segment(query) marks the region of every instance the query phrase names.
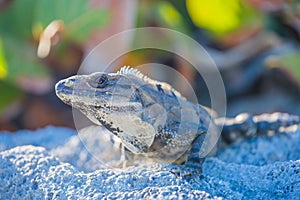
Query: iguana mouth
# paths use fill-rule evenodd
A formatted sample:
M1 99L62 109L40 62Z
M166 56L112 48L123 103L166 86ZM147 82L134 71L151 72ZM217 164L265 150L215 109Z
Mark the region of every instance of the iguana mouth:
M123 113L127 111L130 112L135 112L135 113L139 112L142 108L141 109L141 104L133 102L129 102L131 103L123 104L110 104L94 105L90 105L93 107L97 109L102 109L108 112L118 112Z

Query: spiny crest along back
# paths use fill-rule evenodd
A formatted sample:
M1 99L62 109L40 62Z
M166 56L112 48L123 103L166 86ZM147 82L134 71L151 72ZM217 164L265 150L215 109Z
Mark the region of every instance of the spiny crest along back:
M142 80L153 86L154 89L159 90L163 90L164 93L171 95L175 94L176 97L181 97L179 98L186 99L181 94L170 85L164 82L161 82L151 79L143 74L138 70L130 67L131 66L124 66L116 73L120 74L133 75Z

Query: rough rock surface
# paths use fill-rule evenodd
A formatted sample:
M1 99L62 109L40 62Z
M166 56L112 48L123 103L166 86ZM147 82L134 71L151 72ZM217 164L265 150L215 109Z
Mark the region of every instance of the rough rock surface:
M123 169L110 169L98 160L105 157L103 153L95 152L107 148L105 140L107 132L101 128L96 131L86 131L78 136L75 131L65 128L48 127L35 131L21 131L14 133L0 133L0 199L64 199L69 198L74 199L83 198L87 199L120 198L179 199L216 199L220 198L229 199L297 199L300 195L300 131L293 133L266 138L255 138L249 141L244 141L231 146L219 152L218 156L206 159L203 165L203 178L195 177L188 181L180 178L170 171L174 165L152 165L145 167L130 167Z

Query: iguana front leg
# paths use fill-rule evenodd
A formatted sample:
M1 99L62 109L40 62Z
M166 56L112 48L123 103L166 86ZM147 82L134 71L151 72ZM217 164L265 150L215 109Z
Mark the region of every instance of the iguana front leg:
M199 173L202 173L202 165L204 161L205 158L201 158L200 155L200 151L204 141L206 134L207 133L202 133L204 134L201 134L196 138L192 144L192 147L189 153L187 160L184 164L184 167L187 169L192 169L195 174L195 172Z
M183 165L174 165L170 168L172 168L171 172L176 174L178 176L187 180L190 180L192 176L193 177L200 176L201 179L202 177L202 165L205 159L205 158L200 157L200 150L206 135L207 134L203 133L196 138L192 144L192 146L189 152L187 159Z

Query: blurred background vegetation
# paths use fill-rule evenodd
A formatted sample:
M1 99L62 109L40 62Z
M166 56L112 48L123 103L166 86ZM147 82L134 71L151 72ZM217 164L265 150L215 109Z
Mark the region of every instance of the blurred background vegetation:
M166 0L78 0L74 1L66 0L1 0L0 6L0 130L34 129L48 125L74 127L71 108L65 105L54 95L54 84L61 79L76 74L84 57L99 43L114 34L127 29L150 26L170 28L189 35L203 46L213 58L221 72L225 85L228 101L228 116L233 116L241 112L257 113L279 111L300 114L299 94L300 72L300 53L299 49L300 35L300 2L289 0L188 0L184 1ZM151 50L140 50L126 54L118 59L118 67L129 65L133 67L146 63L155 62L169 65L183 74L192 85L198 96L199 103L210 106L209 96L205 85L202 79L185 60L171 53ZM179 86L178 90L187 96L184 86ZM170 80L173 84L177 80ZM128 43L119 45L132 45ZM97 62L97 58L92 61Z

